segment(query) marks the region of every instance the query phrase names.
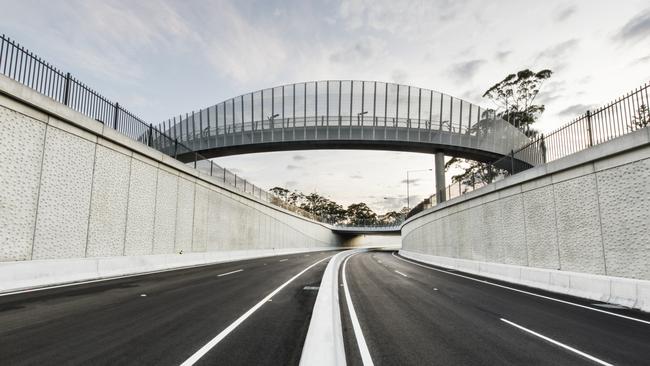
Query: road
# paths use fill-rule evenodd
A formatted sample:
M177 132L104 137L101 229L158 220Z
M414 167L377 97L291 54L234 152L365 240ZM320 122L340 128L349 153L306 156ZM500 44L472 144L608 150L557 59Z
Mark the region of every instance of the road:
M344 274L362 335L358 343L342 286L340 292L344 336L348 365L361 365L364 352L360 344L365 342L369 356L375 365L591 365L595 364L638 365L650 365L650 317L647 313L597 306L593 302L508 284L452 271L429 269L435 267L417 265L398 258L394 252L367 252L351 256L341 270L341 282ZM474 279L485 280L504 287L479 282ZM633 318L623 318L615 314Z
M257 365L287 365L298 364L321 277L332 252L319 252L248 260L111 280L5 296L0 296L0 365L52 365L75 364L102 365L178 365L189 360L192 364ZM270 298L262 302L266 296L312 265L310 269L301 274ZM242 321L242 316L257 305L256 310ZM198 356L204 346L215 343ZM228 327L239 320L235 327Z

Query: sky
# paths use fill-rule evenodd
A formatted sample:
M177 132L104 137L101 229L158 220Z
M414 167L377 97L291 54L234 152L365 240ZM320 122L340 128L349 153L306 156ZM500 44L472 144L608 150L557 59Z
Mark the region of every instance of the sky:
M536 127L543 131L552 130L581 114L650 81L650 4L645 0L482 1L464 0L439 0L403 1L394 0L294 1L188 1L0 0L0 31L134 113L152 123L212 105L241 94L278 85L303 81L337 79L375 80L400 83L436 90L485 107L493 106L481 97L484 91L509 74L522 69L551 69L555 74L543 86L537 101L547 106ZM433 193L433 155L394 152L329 150L264 153L219 158L214 161L264 188L278 186L322 194L345 205L363 201L380 213L406 206L406 170L425 170L410 173L410 206Z

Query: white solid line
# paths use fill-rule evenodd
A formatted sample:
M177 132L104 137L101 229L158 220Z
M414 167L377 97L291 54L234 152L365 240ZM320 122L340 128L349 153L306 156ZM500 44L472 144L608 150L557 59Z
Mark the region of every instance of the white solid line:
M285 258L285 259L280 260L279 262L283 262L289 260Z
M220 277L236 273L243 271L243 269L240 269L233 271L217 275L217 277Z
M357 253L351 255L346 258L343 264L343 284L346 302L353 327L362 362L364 366L373 366L374 364L371 357L356 314L351 298L347 283L347 279L346 272L347 261Z
M399 271L395 270L395 272L405 277L409 277L407 275Z
M561 303L586 309L610 315L634 321L650 325L650 321L648 321L631 317L583 305L574 303L567 301L518 289L474 278L456 273L454 273L428 266L426 266L398 256L393 252L393 256L398 259L402 260L421 267L455 276L494 286L525 294Z
M579 355L597 363L601 365L609 366L613 366L613 365L597 358L581 351L552 339L543 335L526 328L513 322L507 320L501 317L500 320L508 324L526 332L533 335L543 339L547 341Z
M182 363L181 366L187 366L194 365L197 361L214 347L256 311L267 302L275 295L294 280L307 271L320 263L332 257L328 255L328 257L321 259L307 267L280 286L261 300L222 331Z

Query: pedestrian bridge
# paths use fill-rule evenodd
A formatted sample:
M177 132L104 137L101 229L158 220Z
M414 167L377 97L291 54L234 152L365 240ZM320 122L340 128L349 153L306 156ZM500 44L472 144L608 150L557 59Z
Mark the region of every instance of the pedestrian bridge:
M493 112L454 97L434 91L411 86L372 81L352 81L330 80L285 85L240 95L204 109L171 119L163 123L159 128L172 138L153 142L165 152L185 162L194 160L197 153L204 158L259 152L316 149L361 149L437 153L485 162L493 162L528 143L529 139L514 126L500 118L495 117ZM519 158L516 163L529 167L534 164L534 159ZM509 162L504 168L509 169L513 162Z

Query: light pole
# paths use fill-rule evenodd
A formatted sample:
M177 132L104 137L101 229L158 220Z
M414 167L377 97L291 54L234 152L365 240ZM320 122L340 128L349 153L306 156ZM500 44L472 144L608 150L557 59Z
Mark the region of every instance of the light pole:
M410 195L409 184L410 182L409 173L416 172L432 171L434 169L422 169L420 170L409 170L406 172L407 176L406 185L407 183L407 209L410 210Z
M357 125L360 126L361 126L361 121L363 117L363 115L367 114L368 112L369 111L365 111L357 113Z
M274 118L278 117L279 115L280 114L275 114L269 117L268 118L268 119L270 123L270 128L273 129L274 127Z

